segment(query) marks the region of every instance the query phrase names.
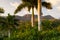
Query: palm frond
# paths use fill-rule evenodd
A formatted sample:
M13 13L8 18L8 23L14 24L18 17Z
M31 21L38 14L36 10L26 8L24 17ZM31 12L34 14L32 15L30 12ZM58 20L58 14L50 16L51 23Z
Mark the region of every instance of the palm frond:
M46 2L42 2L42 6L46 7L48 9L52 9L52 7L51 3Z
M23 3L18 6L14 13L15 14L19 12L20 10L21 12L21 8L22 9L29 6L30 5L27 1L26 3Z
M28 10L30 13L31 6L28 6Z
M15 14L19 12L20 11L22 11L20 10L26 7L28 7L28 11L30 11L31 7L34 6L37 10L37 4L38 6L37 0L22 0L23 3L18 6L14 13ZM46 7L48 9L52 9L52 7L51 3L46 2L42 2L42 6Z

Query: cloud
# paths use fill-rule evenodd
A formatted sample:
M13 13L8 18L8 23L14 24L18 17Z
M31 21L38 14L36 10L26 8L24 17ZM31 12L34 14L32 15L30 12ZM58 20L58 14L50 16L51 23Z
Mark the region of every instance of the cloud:
M53 10L52 8L52 10L44 9L43 10L44 15L51 15L56 18L59 18L60 16L59 17L60 13L60 0L45 0L46 2L50 2L52 5Z
M16 8L17 8L18 5L22 3L21 0L19 4L19 2L10 2L10 5Z
M59 0L44 0L51 3L53 4L51 5L55 5L58 4Z
M42 13L43 11L43 15L51 15L56 18L59 18L60 16L60 0L45 0L46 2L50 2L52 5L53 9L51 10L49 10L45 8L43 8ZM15 2L10 2L10 3L13 7L18 8L16 7L23 2L19 1L21 2L17 2L13 1ZM18 15L23 15L27 13L29 13L26 9L22 10L22 11L18 13ZM37 11L35 10L36 15L37 13ZM30 13L31 14L31 11ZM22 14L20 14L20 13L21 13Z
M59 6L57 8L60 12L60 6Z
M15 3L10 3L10 5L16 8L18 8L16 7L20 4L17 2L13 2Z

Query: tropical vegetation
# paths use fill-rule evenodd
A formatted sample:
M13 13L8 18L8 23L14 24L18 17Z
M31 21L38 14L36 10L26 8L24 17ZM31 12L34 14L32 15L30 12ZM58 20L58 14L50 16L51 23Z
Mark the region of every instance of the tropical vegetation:
M38 9L37 8L39 9L37 5L38 5L38 0L22 0L23 3L18 6L17 9L15 10L15 12L14 12L16 14L17 12L21 11L21 9L23 9L23 8L27 7L29 12L32 7L31 25L32 24L32 28L34 26L34 8ZM47 9L52 9L52 7L50 3L47 2L42 2L42 6L46 7ZM38 19L40 19L40 15L39 15L39 18ZM40 10L39 10L39 14L40 14ZM42 15L42 12L41 12L41 15ZM40 3L39 5L41 5ZM39 2L41 3L40 1ZM33 3L34 2L34 3ZM39 6L40 7L40 6ZM39 23L39 22L38 22ZM39 25L40 25L40 24Z
M46 20L48 19L42 20L42 24L41 27L42 25L42 29L43 30L39 31L38 30L37 24L38 25L36 20L35 25L34 27L31 27L31 25L30 21L27 21L23 22L25 21L20 21L16 19L15 20L15 15L13 16L12 17L9 13L8 16L6 18L2 18L1 16L0 20L1 18L0 23L0 40L60 40L60 20L52 20L54 21L50 20ZM9 31L9 32L8 33L8 31ZM10 36L10 37L9 38L9 36Z
M31 22L29 21L21 21L15 18L17 16L13 15L13 16L8 13L8 15L9 16L5 17L0 16L0 40L60 40L60 20L56 19L52 20L46 20L48 19L41 20L41 26L41 31L38 31L38 21L40 23L40 21L37 20L37 21L33 22L32 24L34 23L35 24L33 28L31 25ZM42 4L41 1L41 0L40 1L34 0L22 0L23 2L23 3L19 5L15 11L16 14L19 10L20 12L22 8L27 7L28 7L29 12L32 7L32 17L33 21L34 21L34 7L37 8L38 8L38 12L40 12L38 14L42 13L41 12L41 4L44 6L45 7L49 9L52 9L51 4L46 2L42 2ZM4 9L2 8L0 8L0 13L4 13ZM38 16L40 16L39 14ZM33 4L33 2L34 2L34 3ZM38 3L37 4L37 2L38 2ZM38 5L38 6L37 7L37 5ZM38 19L40 20L39 18Z

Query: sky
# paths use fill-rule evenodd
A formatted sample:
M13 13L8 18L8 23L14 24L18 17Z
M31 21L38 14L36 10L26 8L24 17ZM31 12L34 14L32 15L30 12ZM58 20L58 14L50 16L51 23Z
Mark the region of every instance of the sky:
M5 10L4 14L0 14L2 16L7 16L8 12L9 13L12 15L13 15L15 10L18 6L18 5L22 3L22 1L20 0L0 0L0 7L1 7ZM55 18L60 18L60 0L45 0L46 2L50 2L52 5L53 9L49 10L43 7L42 8L43 16L47 15L51 15L52 16ZM23 8L21 11L16 14L17 15L22 16L26 14L31 14L31 10L29 13L27 9L28 8ZM35 11L35 14L37 14L37 11L34 7Z

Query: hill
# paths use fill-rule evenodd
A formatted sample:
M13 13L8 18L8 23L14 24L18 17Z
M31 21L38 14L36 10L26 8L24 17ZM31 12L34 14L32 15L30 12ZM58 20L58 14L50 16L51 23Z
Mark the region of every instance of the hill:
M27 14L23 16L15 16L15 19L26 21L27 21L31 20L31 14ZM50 20L56 19L50 15L45 15L47 16L41 16L41 20L47 19ZM37 19L38 18L37 15L34 15L34 18Z

